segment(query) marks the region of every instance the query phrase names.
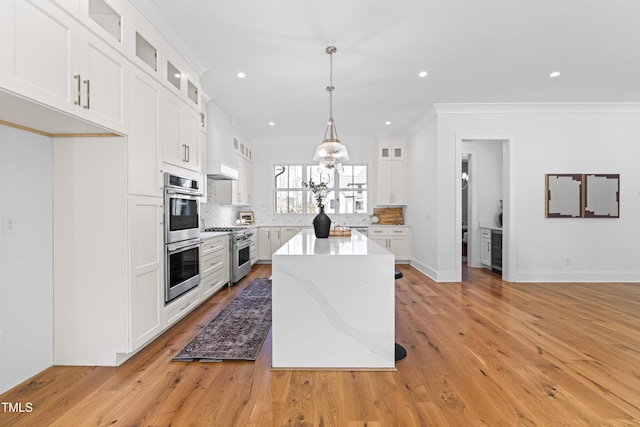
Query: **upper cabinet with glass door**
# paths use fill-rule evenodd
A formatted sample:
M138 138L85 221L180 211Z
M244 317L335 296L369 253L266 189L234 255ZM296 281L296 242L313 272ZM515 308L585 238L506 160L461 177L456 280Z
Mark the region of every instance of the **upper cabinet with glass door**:
M395 143L387 142L382 142L378 144L378 159L383 161L388 160L402 161L406 159L406 142L399 142Z
M406 141L386 142L387 141L377 143L378 157L378 164L376 184L377 205L386 206L401 206L407 204L407 177L406 154L407 145Z
M129 25L132 7L127 0L53 0L77 18L88 28L122 54L127 56L130 44L129 37Z
M172 91L180 96L190 106L200 114L200 97L199 78L193 69L178 55L172 51L168 51L166 61L163 61L164 73L164 84Z

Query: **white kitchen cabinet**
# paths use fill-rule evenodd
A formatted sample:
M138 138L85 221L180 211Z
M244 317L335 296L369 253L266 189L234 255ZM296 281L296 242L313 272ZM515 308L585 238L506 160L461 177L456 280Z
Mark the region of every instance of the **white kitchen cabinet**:
M146 72L154 76L154 78L159 79L159 69L158 42L152 37L155 33L145 28L148 26L136 22L136 28L132 37L134 46L130 58L131 62L139 67Z
M281 235L280 227L259 227L258 236L258 256L260 261L270 260L273 253L280 247L280 243Z
M247 158L239 157L238 160L238 170L239 176L236 182L237 188L236 197L236 201L234 204L246 206L251 205L252 201L252 163Z
M281 227L281 240L280 245L276 250L281 246L286 243L301 230L300 227Z
M89 31L83 30L80 34L80 68L79 77L74 77L78 97L76 101L80 100L82 117L93 122L98 123L120 133L126 134L128 130L128 72L129 62L127 58ZM80 84L80 89L78 92L78 84Z
M201 154L200 147L201 132L200 129L200 118L198 113L176 96L165 92L162 96L161 120L163 124L163 129L161 135L164 162L172 165L191 170L198 173L201 171L200 158Z
M491 266L491 229L487 228L480 228L480 245L481 243L480 258L481 264L490 268Z
M377 179L376 183L377 189L377 204L386 206L403 205L407 205L407 174L406 151L406 142L396 142L394 143L378 143L378 158Z
M126 56L129 48L128 31L127 31L131 14L131 6L127 0L52 0L68 12L75 17L89 29L122 54Z
M408 262L411 258L411 231L410 227L397 226L391 227L370 226L368 232L368 238L382 246L394 254L397 262Z
M5 0L0 2L0 16L4 17L0 30L0 49L3 53L3 64L0 68L0 86L25 97L66 112L74 114L78 108L74 103L76 99L76 87L73 76L79 73L79 53L78 49L80 25L71 17L52 3L33 0Z
M200 261L200 271L201 281L200 286L202 299L207 298L229 283L230 278L229 263L229 237L226 235L207 239L203 239L201 246Z
M250 249L250 261L252 266L257 263L259 259L258 252L258 238L257 236L253 236L251 240Z
M0 47L4 53L3 65L0 69L0 87L24 97L120 133L126 133L128 124L127 75L128 61L125 57L87 29L55 4L47 1L15 0L0 2L0 15L14 17L0 26Z
M302 229L299 227L259 227L259 238L258 259L261 261L271 260L272 254L299 232Z
M129 196L130 259L131 273L130 295L131 341L130 351L135 351L155 337L162 329L163 325L162 308L164 300L164 279L163 264L164 247L163 240L163 199L159 197Z
M160 101L162 88L159 83L133 65L130 72L131 108L131 124L129 129L128 158L128 178L129 193L143 195L162 196L163 184L163 176L161 171L160 124Z
M153 253L157 241L151 227L159 228L157 207L154 207L153 224L146 225L139 233L130 229L137 220L148 216L148 209L128 213L128 197L126 193L126 138L115 137L111 138L57 138L53 146L53 204L54 253L58 255L54 259L54 365L91 365L114 366L119 364L118 355L131 352L137 342L144 339L144 323L151 329L152 322L135 322L135 307L132 284L141 285L150 293L152 278L143 276L145 272L154 270L156 257ZM135 239L153 235L150 246L138 251ZM141 316L147 320L151 317L147 314ZM149 270L145 270L145 264L149 264Z

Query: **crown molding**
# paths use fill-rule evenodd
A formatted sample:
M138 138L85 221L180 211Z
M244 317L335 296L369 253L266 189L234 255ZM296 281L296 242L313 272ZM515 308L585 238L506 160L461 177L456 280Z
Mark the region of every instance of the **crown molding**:
M435 103L434 108L436 115L445 114L534 114L542 113L551 114L574 113L640 113L640 103L454 103L450 104L446 103Z

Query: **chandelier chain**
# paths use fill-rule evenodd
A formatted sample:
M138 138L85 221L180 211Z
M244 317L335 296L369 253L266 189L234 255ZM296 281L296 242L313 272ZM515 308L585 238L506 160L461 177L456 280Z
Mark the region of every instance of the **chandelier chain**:
M330 84L328 88L326 89L329 91L330 97L330 119L332 122L333 116L333 109L332 105L333 97L333 92L334 88L333 83L333 56L334 50L330 50L329 52L330 56Z

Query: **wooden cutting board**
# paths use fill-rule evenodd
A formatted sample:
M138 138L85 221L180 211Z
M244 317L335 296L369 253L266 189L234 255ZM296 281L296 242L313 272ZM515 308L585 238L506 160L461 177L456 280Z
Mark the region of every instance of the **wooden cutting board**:
M374 213L379 219L379 224L390 225L404 225L403 212L403 208L374 208Z

